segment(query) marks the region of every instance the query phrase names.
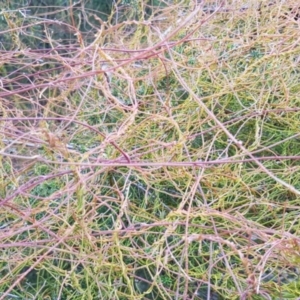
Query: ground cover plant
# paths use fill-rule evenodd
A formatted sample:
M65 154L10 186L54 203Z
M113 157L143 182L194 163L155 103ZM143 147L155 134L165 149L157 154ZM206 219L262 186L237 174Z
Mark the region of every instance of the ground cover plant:
M299 6L296 1L132 1L95 1L57 1L46 4L41 1L3 1L0 14L0 165L0 299L298 299L300 295L300 225L299 221L300 179L300 100L299 91L300 35Z

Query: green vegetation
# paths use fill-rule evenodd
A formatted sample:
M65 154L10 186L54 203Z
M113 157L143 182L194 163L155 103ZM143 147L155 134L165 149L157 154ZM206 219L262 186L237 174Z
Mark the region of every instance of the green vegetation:
M274 1L269 5L257 5L257 1L249 1L245 4L228 1L219 6L213 1L196 4L192 1L56 1L2 1L0 15L0 143L1 147L0 158L0 299L229 299L298 299L300 295L300 218L300 133L299 66L300 56L298 8L293 1Z

